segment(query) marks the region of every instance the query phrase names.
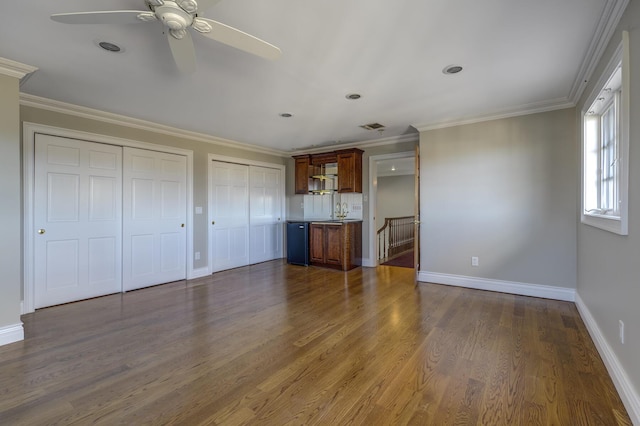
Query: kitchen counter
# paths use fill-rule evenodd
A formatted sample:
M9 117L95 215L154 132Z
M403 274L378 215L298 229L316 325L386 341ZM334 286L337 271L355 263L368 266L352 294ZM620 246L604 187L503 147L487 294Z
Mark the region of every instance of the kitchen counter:
M309 257L312 265L337 269L345 271L355 268L361 265L362 261L362 220L325 220L323 221L311 221L309 226L310 238L310 248Z
M363 220L361 219L346 219L342 220L338 219L305 219L295 220L291 219L286 221L288 222L286 223L324 223L335 224L344 223L359 222L363 222Z
M319 220L311 221L308 223L315 224L322 224L341 225L347 223L351 223L362 222L362 220L360 219L351 219L339 220L335 219L337 220Z

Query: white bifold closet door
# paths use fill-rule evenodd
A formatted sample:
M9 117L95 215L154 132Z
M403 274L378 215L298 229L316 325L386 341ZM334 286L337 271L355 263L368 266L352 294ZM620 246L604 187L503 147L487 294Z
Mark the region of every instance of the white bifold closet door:
M122 244L121 212L122 192L122 147L38 134L35 140L34 189L34 222L35 228L34 249L35 307L39 308L114 293L121 291Z
M281 175L279 170L264 167L250 166L250 197L249 201L250 219L250 264L272 260L282 257L283 249L283 227L281 219L282 200L280 179Z
M123 290L127 291L186 278L186 156L125 147L124 152L123 189Z
M283 252L282 193L281 171L277 169L217 161L211 162L210 202L209 206L211 223L211 258L212 272L219 271L280 258Z
M216 272L249 264L249 167L245 165L214 161L211 163L210 202L211 231L210 235L212 251L210 257L211 271Z

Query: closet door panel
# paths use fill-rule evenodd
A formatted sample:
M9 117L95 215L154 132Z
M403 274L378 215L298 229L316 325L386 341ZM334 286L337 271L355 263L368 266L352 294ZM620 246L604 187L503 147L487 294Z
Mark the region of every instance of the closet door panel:
M211 227L210 228L211 247L210 262L212 272L248 265L249 261L249 166L217 161L212 161L210 172L211 181L210 186L209 206Z
M186 156L132 148L124 148L124 161L123 252L123 282L125 291L173 281L186 279Z
M250 263L258 263L282 257L283 246L282 239L283 227L281 218L282 214L281 210L282 200L280 177L280 171L276 169L254 166L250 166L250 181L251 195L249 203L250 209L250 236L251 254Z
M39 308L119 292L122 288L121 274L122 262L121 242L122 234L121 204L122 200L122 148L110 145L39 134L35 138L34 191L34 216L35 236L34 240L35 307Z

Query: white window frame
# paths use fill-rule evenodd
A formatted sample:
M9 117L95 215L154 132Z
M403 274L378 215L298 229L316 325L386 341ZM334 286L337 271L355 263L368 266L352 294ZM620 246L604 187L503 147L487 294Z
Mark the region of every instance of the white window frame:
M622 40L590 95L585 101L581 114L582 121L581 132L582 153L581 208L581 222L619 235L628 235L628 188L629 116L629 74L628 55L629 49L628 32L622 31ZM601 210L586 206L587 190L587 183L596 179L600 186L601 176L593 176L593 170L588 170L587 166L588 152L587 133L586 128L590 118L591 109L607 84L618 68L621 68L621 86L620 93L613 97L600 112L604 112L612 103L616 103L617 115L617 157L615 161L617 169L617 201L618 207L611 210Z

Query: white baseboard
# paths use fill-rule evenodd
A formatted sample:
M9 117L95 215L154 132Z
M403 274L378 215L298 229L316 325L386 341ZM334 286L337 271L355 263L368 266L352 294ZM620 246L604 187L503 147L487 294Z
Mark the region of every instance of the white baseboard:
M577 293L575 304L598 351L608 371L626 409L634 425L640 425L640 396L634 387L614 352L602 333L596 321L583 301Z
M12 325L8 326L0 327L0 346L12 343L19 341L24 340L24 332L22 323Z
M362 260L361 265L364 267L377 267L377 262L373 260L370 258L362 258Z
M211 274L208 267L204 267L204 268L193 269L190 274L191 275L187 278L190 279L195 279L207 276Z
M544 298L566 301L575 301L575 289L534 284L496 280L465 276L446 274L423 271L418 272L418 281L477 289Z

